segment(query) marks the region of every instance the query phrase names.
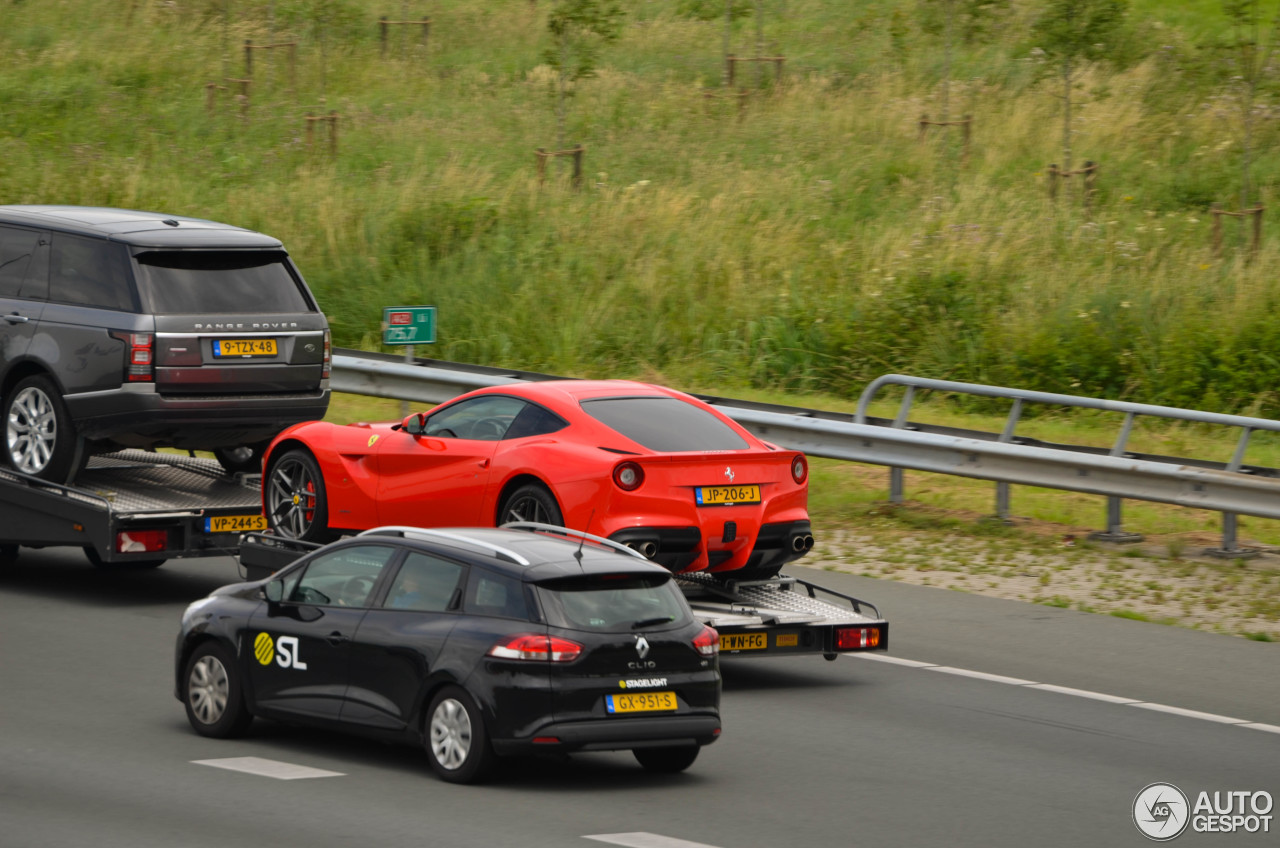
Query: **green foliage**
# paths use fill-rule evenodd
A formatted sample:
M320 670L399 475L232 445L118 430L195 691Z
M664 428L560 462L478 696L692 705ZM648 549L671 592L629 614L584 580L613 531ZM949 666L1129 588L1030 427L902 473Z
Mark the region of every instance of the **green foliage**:
M1072 62L1085 61L1102 61L1109 58L1115 46L1115 39L1124 22L1128 5L1127 0L1045 0L1042 10L1031 28L1038 45L1050 58Z
M702 21L724 20L727 3L730 16L733 20L749 17L753 14L752 0L679 0L676 7L676 13L680 16Z
M970 45L987 40L997 32L1000 25L1006 22L1012 10L1010 0L918 0L919 6L918 17L922 31L935 36L943 34L949 21L956 35L966 43Z
M548 18L547 27L555 44L544 53L547 64L569 81L576 81L594 76L601 44L616 41L621 31L623 11L617 0L557 0Z

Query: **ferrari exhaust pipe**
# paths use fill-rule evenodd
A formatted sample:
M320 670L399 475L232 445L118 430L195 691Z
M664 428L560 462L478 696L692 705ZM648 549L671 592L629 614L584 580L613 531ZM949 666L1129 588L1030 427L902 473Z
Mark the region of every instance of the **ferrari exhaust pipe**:
M803 541L803 548L806 552L812 549L814 545L814 537L811 535L805 535Z
M793 551L798 552L805 550L804 540L804 536L794 536L792 539L792 543Z
M658 544L652 541L646 541L638 544L638 551L647 558L652 559L656 554L658 550Z

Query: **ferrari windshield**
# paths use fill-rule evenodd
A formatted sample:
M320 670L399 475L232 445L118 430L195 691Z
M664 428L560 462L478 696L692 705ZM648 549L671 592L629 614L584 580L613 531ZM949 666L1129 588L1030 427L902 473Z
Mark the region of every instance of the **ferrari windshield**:
M640 397L606 398L585 400L580 404L585 412L627 438L651 450L665 452L737 450L749 448L745 440L726 424L708 411L678 398L644 396Z

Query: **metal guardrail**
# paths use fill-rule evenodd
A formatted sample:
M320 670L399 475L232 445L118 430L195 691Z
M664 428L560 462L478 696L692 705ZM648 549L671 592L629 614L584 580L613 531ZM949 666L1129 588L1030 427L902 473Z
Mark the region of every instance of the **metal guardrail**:
M1120 499L1153 501L1224 513L1224 546L1215 552L1228 556L1250 555L1235 545L1235 515L1280 518L1280 470L1243 465L1249 434L1257 430L1280 431L1280 423L1259 419L918 378L890 374L872 383L862 395L855 415L698 395L762 439L815 456L891 467L891 497L901 498L901 477L892 479L906 469L989 480L997 483L997 513L1008 508L1008 485L1027 485L1101 495L1108 498L1108 529L1098 537L1115 541L1136 541L1141 536L1123 533L1119 520ZM475 388L522 381L556 379L550 375L431 360L409 365L398 357L339 349L334 351L332 390L425 403L438 403ZM1143 456L1124 451L1136 416L1146 415L1238 427L1245 431L1230 463L1169 457ZM1117 411L1127 416L1112 450L1072 445L1055 445L1015 436L1015 429L1026 401ZM1002 434L920 425L907 420L916 388L969 393L1009 399L1015 404ZM872 418L865 413L876 392L892 383L908 389L896 419Z
M1090 409L1123 414L1124 418L1111 450L1079 445L1051 445L1056 449L1134 459L1144 459L1268 477L1280 477L1280 470L1254 465L1246 465L1244 461L1253 433L1259 431L1280 432L1280 421L1121 401L1117 401L894 374L877 378L865 389L858 402L855 421L866 422L868 409L881 390L889 386L905 388L897 416L889 426L896 428L917 429L908 420L917 389L995 398L1011 401L1011 407L1003 431L996 437L997 441L1014 444L1045 444L1040 441L1017 437L1016 430L1027 403ZM1139 454L1129 450L1129 442L1135 422L1140 416L1240 429L1240 434L1232 458L1226 462ZM1124 531L1121 515L1121 497L1108 496L1107 530L1092 534L1091 538L1120 543L1141 541L1142 535ZM1223 546L1210 552L1226 556L1239 556L1253 553L1238 548L1236 513L1223 512ZM1001 520L1009 517L1009 483L997 482L996 514ZM900 468L891 468L890 500L895 503L903 500L903 476Z

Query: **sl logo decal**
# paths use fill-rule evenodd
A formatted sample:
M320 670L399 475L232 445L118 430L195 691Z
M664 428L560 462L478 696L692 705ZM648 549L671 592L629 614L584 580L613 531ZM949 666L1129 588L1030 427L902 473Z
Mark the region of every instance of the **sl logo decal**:
M379 440L379 435L375 434L371 435L367 443L367 447L371 447Z
M275 640L266 632L261 632L256 638L254 644L254 656L261 665L266 666L274 659L281 668L292 668L300 670L307 670L307 664L300 659L299 643L297 637L287 636L282 636Z

